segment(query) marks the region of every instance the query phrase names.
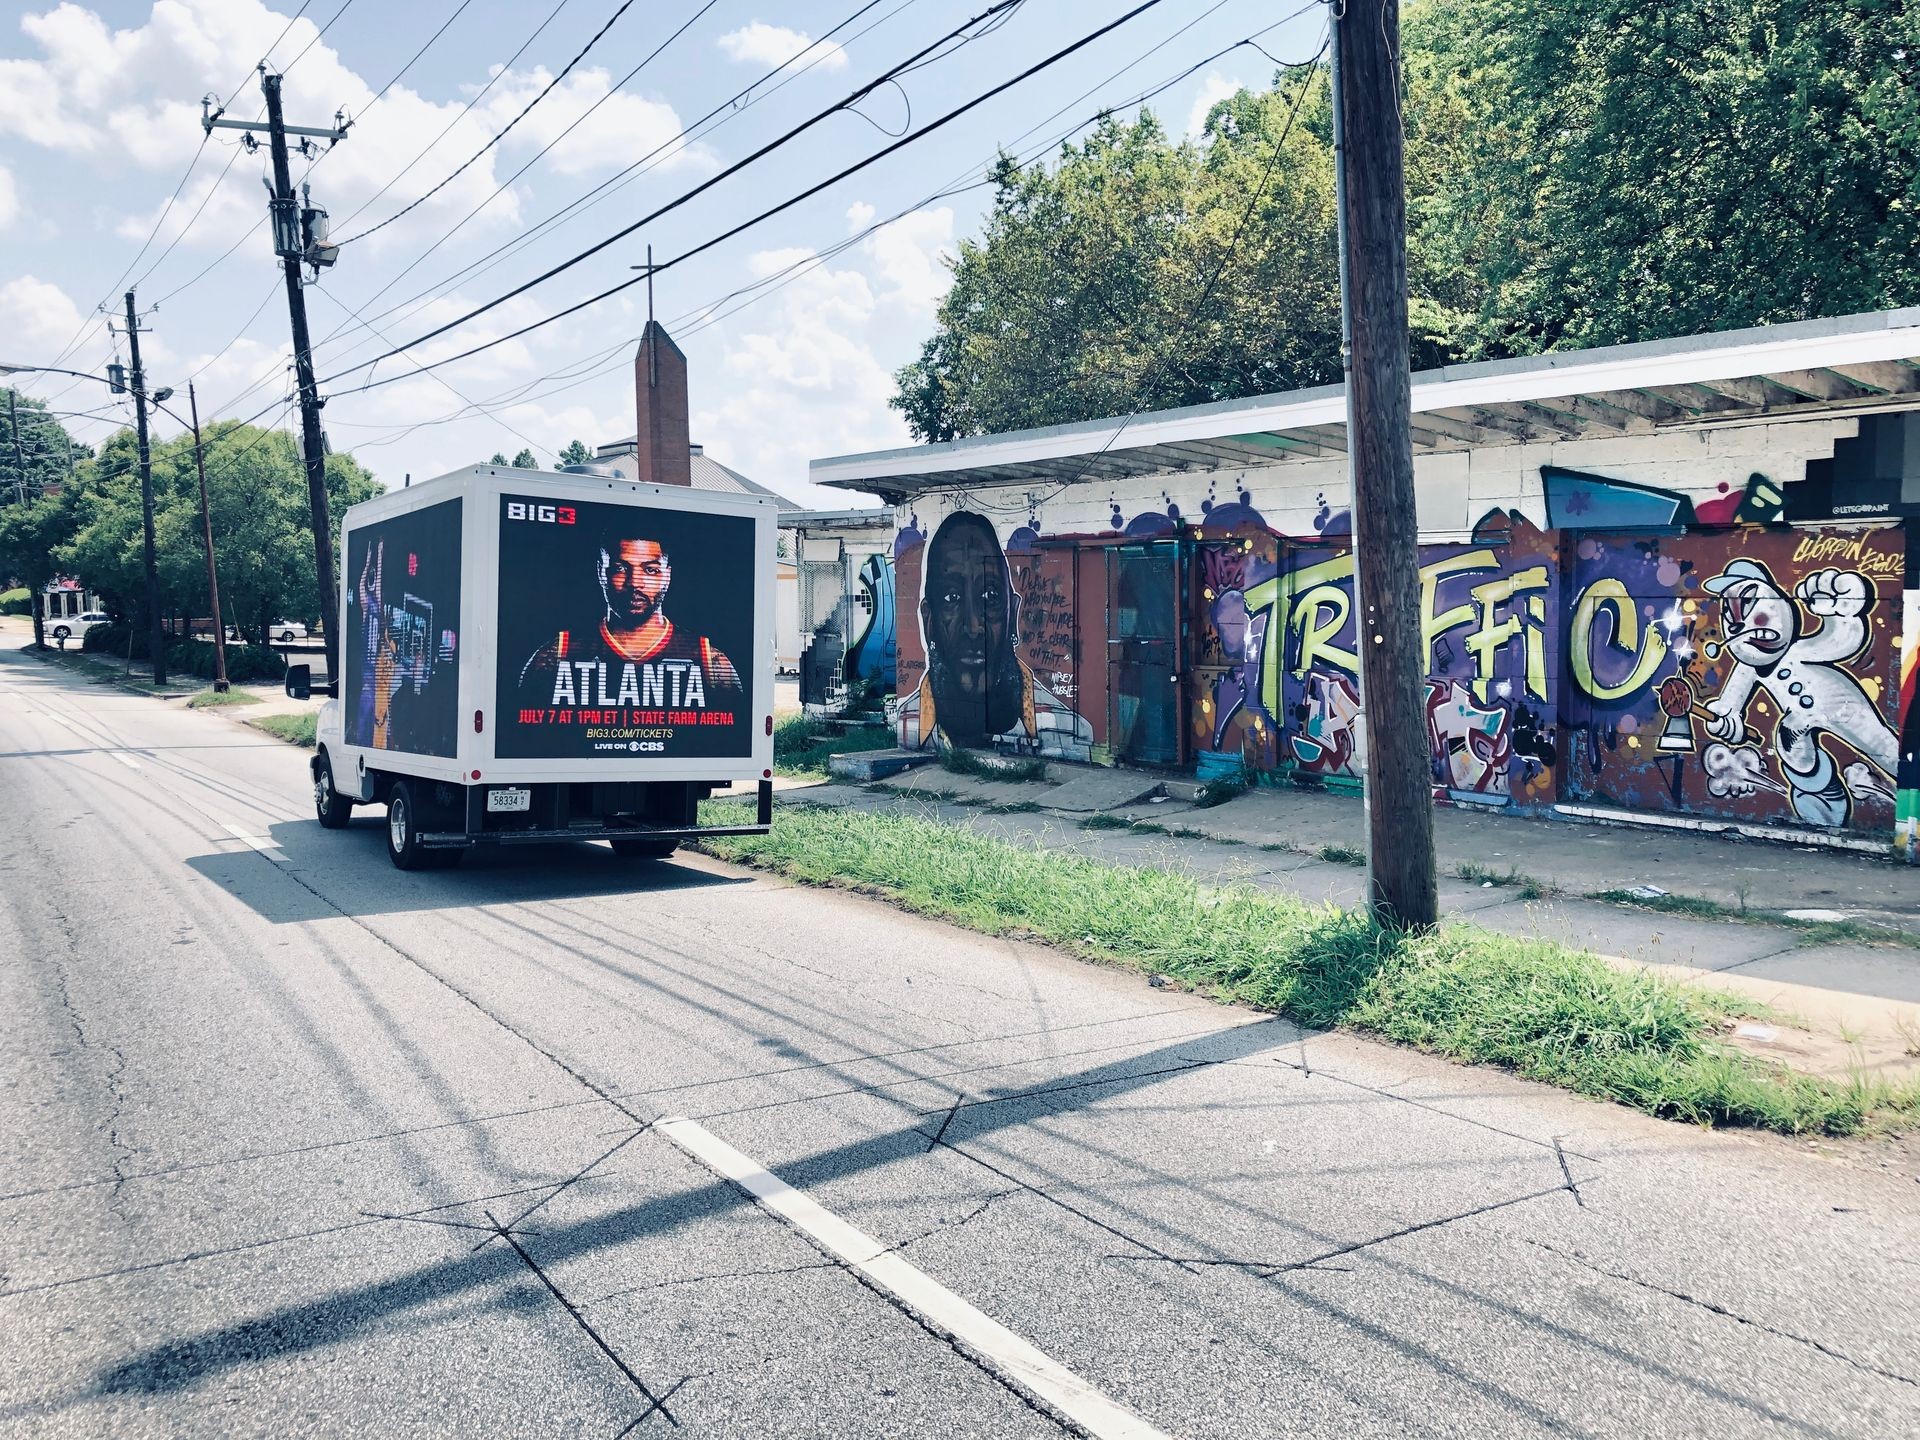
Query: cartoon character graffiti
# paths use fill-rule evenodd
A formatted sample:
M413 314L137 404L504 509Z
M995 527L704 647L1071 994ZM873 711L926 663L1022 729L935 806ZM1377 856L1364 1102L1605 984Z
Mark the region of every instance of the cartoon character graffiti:
M941 737L946 744L967 747L995 743L1021 750L1051 754L1092 743L1091 726L1038 680L1017 651L1017 604L1008 563L992 524L981 515L957 510L944 519L927 543L920 616L926 655L926 673L915 691L902 702L897 715L903 747L925 747Z
M1868 641L1867 615L1877 596L1872 579L1857 573L1823 568L1804 577L1789 596L1764 563L1743 557L1732 560L1702 588L1719 597L1723 653L1736 663L1717 695L1706 702L1708 733L1728 747L1743 747L1751 736L1746 714L1757 693L1764 692L1779 711L1773 741L1793 811L1806 824L1834 827L1849 823L1855 792L1863 791L1884 799L1897 764L1897 736L1863 686L1843 665L1861 653ZM1704 758L1720 786L1771 788L1756 751L1721 755L1716 747ZM1842 741L1866 759L1841 771L1821 741L1823 735Z

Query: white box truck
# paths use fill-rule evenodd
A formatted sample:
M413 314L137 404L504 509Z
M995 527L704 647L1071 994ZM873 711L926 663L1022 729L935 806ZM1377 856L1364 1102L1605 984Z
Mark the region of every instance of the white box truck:
M660 859L693 834L765 832L771 820L776 513L773 499L637 483L614 477L476 466L381 496L348 509L341 528L340 675L325 686L312 767L316 817L327 828L345 827L355 805L384 805L389 856L403 870L453 863L472 846L608 840L619 856ZM759 782L756 824L700 828L696 806L713 791L745 779ZM314 692L309 666L288 670L287 693L302 698Z

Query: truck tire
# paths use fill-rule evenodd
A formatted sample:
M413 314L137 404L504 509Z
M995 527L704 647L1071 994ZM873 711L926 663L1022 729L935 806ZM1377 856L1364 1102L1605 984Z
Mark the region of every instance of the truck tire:
M616 856L625 859L663 860L673 855L678 847L678 841L628 836L611 838L610 843Z
M354 803L342 795L334 788L329 758L323 754L315 760L312 767L316 818L323 828L338 829L347 827Z
M390 859L396 868L407 871L431 868L432 854L419 843L421 812L416 792L408 782L394 783L388 799L387 847Z

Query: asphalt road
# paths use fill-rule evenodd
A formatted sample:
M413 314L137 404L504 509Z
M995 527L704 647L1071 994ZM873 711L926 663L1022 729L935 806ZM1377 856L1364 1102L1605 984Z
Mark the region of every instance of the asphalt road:
M696 859L636 866L593 846L409 876L388 867L373 815L336 834L311 822L302 754L217 717L109 690L10 651L0 655L0 1355L0 1434L45 1436L460 1435L935 1436L1143 1436L1920 1435L1920 1183L1880 1151L1706 1134L1348 1037L1314 1035L1024 945L986 939Z

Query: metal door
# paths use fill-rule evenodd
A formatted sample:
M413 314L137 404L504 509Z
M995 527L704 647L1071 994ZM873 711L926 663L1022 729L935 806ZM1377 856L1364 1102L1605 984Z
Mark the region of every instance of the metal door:
M1174 767L1181 762L1184 732L1181 720L1180 652L1180 544L1175 540L1112 547L1107 553L1109 636L1109 744L1115 762Z

